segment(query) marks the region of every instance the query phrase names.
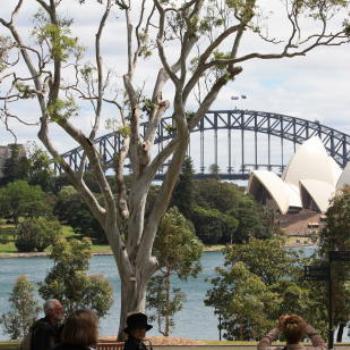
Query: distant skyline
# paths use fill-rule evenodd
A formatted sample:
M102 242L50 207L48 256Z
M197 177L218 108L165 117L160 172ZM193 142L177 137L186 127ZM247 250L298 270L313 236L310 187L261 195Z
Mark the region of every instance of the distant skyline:
M270 61L262 61L256 60L243 65L243 72L234 82L227 85L210 109L231 109L235 108L248 109L280 113L312 120L318 120L326 125L350 134L350 45L345 45L340 47L320 48L313 51L305 57ZM103 41L102 50L105 55L104 63L116 71L119 76L125 73L124 67L126 62L125 47L125 32L121 16L116 22L117 12L111 18L106 28L105 37ZM63 6L67 15L74 14L75 20L73 27L75 34L80 37L84 45L91 47L96 27L96 16L101 13L101 7L93 2L89 5L79 7L78 2L63 2ZM30 6L31 1L26 1L25 6L25 12L17 21L22 32L27 38L32 25L31 18L33 10ZM22 143L33 140L37 141L35 128L12 124L18 135L18 141ZM75 147L66 136L54 129L53 133L58 149L63 152ZM158 67L153 59L149 59L141 75L144 81L151 81L154 77ZM18 113L32 121L37 118L37 108L29 104L25 104L18 108ZM90 124L89 111L82 107L77 122L85 126ZM10 134L6 132L4 126L0 123L0 144L5 144L13 141ZM0 16L8 14L15 1L2 1ZM271 10L278 13L277 2L270 0ZM246 95L246 99L236 101L230 98L239 95ZM106 119L111 115L112 111L108 108L103 112ZM102 126L100 134L109 132ZM5 30L1 26L0 34L6 34ZM279 34L289 28L279 28ZM248 41L247 45L255 45L255 41Z

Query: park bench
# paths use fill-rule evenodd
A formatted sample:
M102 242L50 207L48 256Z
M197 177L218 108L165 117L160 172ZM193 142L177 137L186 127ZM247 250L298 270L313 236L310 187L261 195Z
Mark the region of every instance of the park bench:
M124 343L122 342L109 342L104 341L97 343L96 350L122 350L124 346Z

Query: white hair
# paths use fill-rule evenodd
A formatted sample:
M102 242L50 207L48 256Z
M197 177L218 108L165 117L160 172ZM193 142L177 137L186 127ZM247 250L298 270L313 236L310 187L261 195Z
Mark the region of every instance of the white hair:
M44 311L45 315L49 315L48 314L50 311L51 310L57 305L57 303L61 304L59 300L55 299L50 299L46 301L43 306Z

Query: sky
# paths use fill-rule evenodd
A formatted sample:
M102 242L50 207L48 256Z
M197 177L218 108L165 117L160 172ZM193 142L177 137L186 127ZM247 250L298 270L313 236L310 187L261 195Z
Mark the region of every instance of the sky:
M270 61L254 60L242 66L244 72L224 88L210 109L229 109L238 108L280 113L318 121L326 125L350 134L350 45L345 45L340 47L319 48L311 52L305 57ZM62 0L63 15L74 17L73 32L87 49L87 60L92 60L93 40L102 8L95 0L90 0L83 6L72 0ZM120 78L125 72L126 58L125 23L119 11L114 11L107 25L102 43L103 64L114 71L115 76ZM282 19L282 9L279 0L261 0L268 30L273 37L286 38L290 29ZM145 84L145 92L151 92L150 88L160 64L155 55L143 64L136 74L140 88ZM33 23L32 18L35 7L35 0L25 0L23 10L16 20L19 29L25 39L30 40ZM13 110L28 121L35 121L38 117L38 110L32 101L26 103L15 105ZM36 139L36 128L12 123L11 125L16 132L19 142L24 143ZM74 143L56 128L52 128L51 134L59 151L64 152L74 147ZM74 122L85 131L92 125L91 110L83 104ZM242 52L273 50L255 37L248 36L242 46ZM6 18L17 1L11 0L0 0L0 16ZM0 144L7 144L13 140L2 124L0 124ZM167 54L170 61L178 52L178 48L167 46ZM103 112L104 119L110 118L116 112L107 106ZM171 99L172 87L168 86L165 91L165 96ZM317 30L309 20L304 23L309 30ZM232 100L231 97L245 95L247 99ZM100 135L108 132L103 124L100 131ZM24 73L25 67L20 65L17 70ZM0 28L0 34L5 34L4 28Z

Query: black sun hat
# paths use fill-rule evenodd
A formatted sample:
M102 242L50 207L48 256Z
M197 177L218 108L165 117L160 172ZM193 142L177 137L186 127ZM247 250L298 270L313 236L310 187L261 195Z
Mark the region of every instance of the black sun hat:
M133 313L127 317L127 326L124 330L125 333L129 334L130 331L136 329L144 329L147 331L153 328L153 326L148 324L147 321L147 317L145 314L141 313Z

